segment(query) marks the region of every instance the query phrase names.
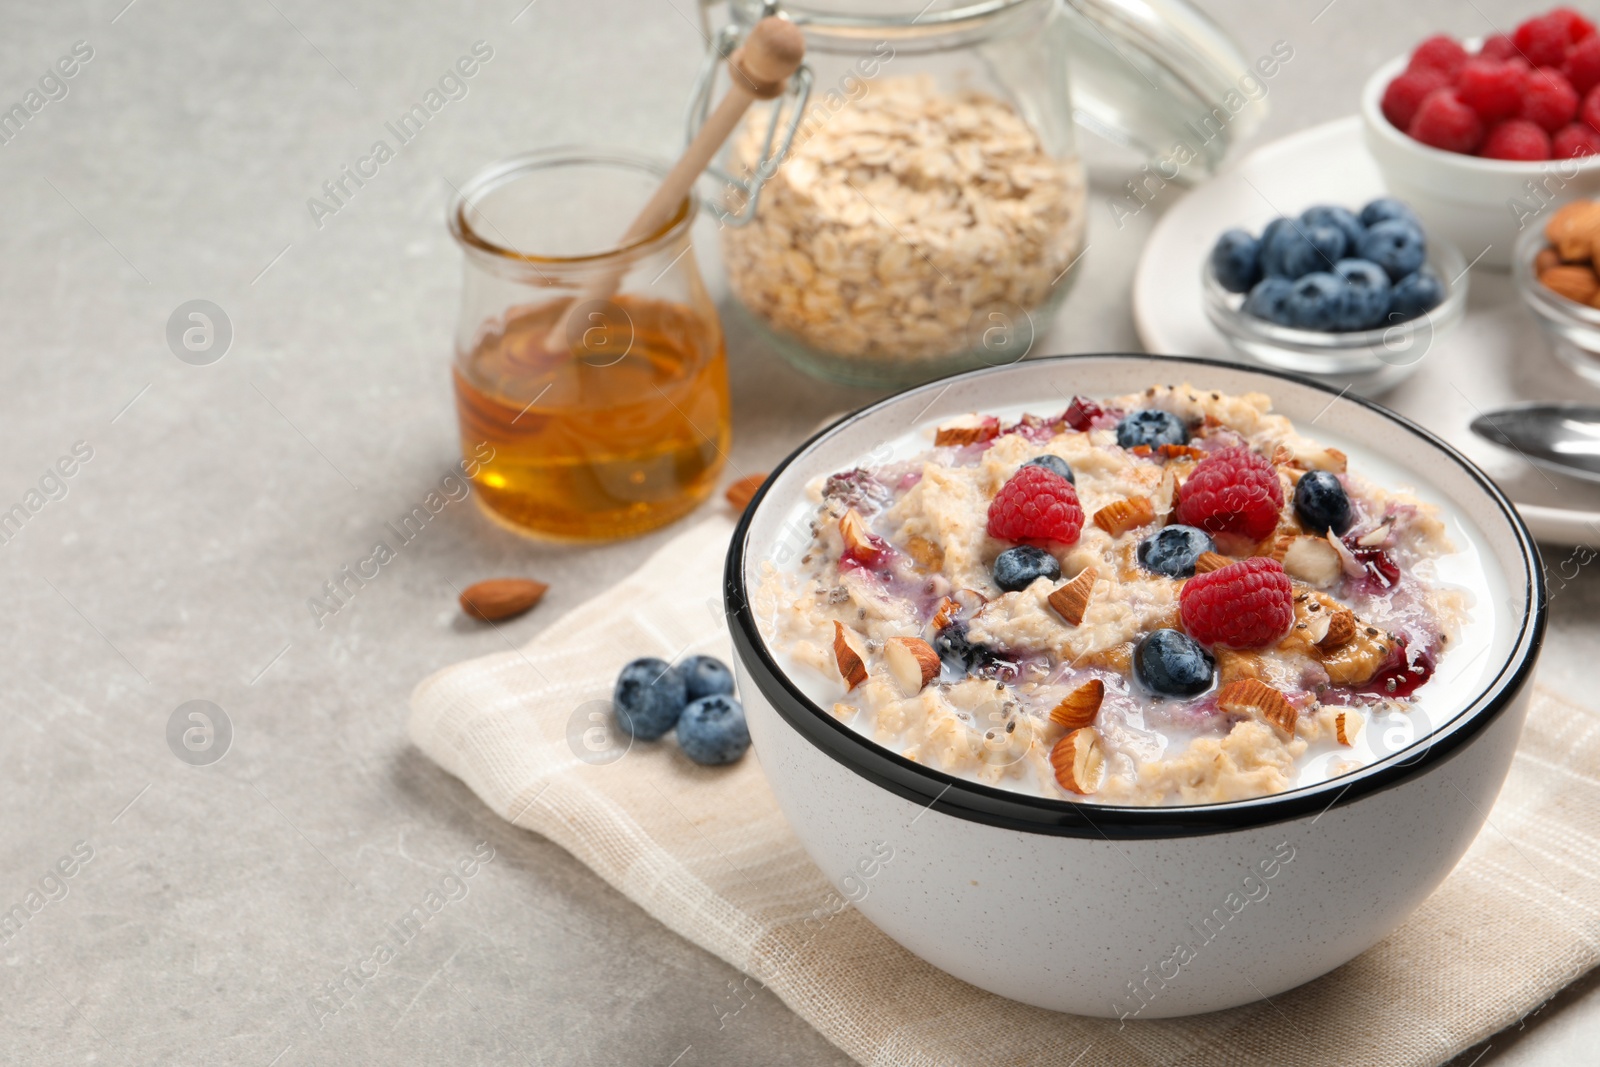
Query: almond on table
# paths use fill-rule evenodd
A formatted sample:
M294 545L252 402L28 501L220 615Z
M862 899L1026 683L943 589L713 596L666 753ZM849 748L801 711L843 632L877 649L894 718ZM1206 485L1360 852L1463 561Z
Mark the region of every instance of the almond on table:
M548 589L548 584L528 579L512 578L501 578L478 582L465 588L459 595L459 602L463 612L474 619L491 622L502 621L524 613L536 605Z

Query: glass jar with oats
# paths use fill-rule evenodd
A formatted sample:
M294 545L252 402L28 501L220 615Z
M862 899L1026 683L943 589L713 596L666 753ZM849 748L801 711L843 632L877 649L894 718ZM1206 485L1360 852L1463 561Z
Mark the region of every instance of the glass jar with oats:
M758 19L775 11L801 26L806 38L806 70L790 94L752 109L723 152L722 245L729 286L740 305L790 362L822 378L865 386L900 386L1023 358L1035 346L1082 267L1088 199L1075 122L1159 158L1235 67L1250 70L1215 28L1180 0L803 0L782 3L730 0L732 22L712 39L712 55L732 48ZM1184 177L1208 171L1229 137L1203 144ZM703 75L691 113L691 129L704 116L713 78ZM1086 71L1093 77L1086 93L1074 79Z

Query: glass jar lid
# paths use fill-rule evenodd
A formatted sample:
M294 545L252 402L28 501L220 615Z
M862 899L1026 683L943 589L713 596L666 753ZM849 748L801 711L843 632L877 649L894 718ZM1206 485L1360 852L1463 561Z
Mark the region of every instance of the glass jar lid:
M1066 45L1074 118L1085 129L1150 156L1164 180L1196 180L1213 172L1233 145L1253 131L1266 113L1267 84L1294 50L1284 42L1252 63L1223 30L1186 0L782 0L729 0L734 21L746 27L768 14L783 14L807 31L808 49L852 51L884 34L913 50L969 46L1010 26L1020 9L1058 4L1067 24Z

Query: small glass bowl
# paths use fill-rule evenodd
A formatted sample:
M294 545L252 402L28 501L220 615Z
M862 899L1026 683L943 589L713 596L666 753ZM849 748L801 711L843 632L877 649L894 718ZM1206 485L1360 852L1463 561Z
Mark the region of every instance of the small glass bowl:
M1548 244L1540 225L1527 227L1517 241L1513 255L1512 270L1516 286L1522 299L1539 323L1556 357L1566 366L1590 382L1600 384L1600 310L1559 295L1540 282L1534 270L1534 260Z
M1207 317L1237 351L1262 365L1301 374L1362 395L1377 395L1392 388L1413 374L1439 337L1460 322L1464 315L1468 288L1467 267L1459 251L1450 244L1430 237L1428 265L1446 288L1443 302L1432 310L1407 322L1362 331L1322 332L1285 327L1242 312L1245 295L1228 292L1216 279L1207 255L1202 270L1203 301Z

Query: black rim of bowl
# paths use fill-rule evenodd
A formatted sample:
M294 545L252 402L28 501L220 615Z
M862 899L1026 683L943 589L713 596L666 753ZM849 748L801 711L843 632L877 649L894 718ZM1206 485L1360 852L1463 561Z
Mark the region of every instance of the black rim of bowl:
M1027 363L1067 363L1082 359L1123 358L1276 377L1367 408L1425 440L1461 467L1497 506L1516 534L1526 572L1526 605L1511 656L1484 688L1446 723L1408 747L1350 773L1322 783L1251 800L1187 806L1115 806L1065 801L984 785L910 761L841 722L809 700L772 658L758 629L745 590L746 551L751 523L779 475L820 439L911 393L993 373L999 368L987 368L939 380L885 398L838 419L803 442L774 469L745 510L732 537L724 574L724 603L736 652L755 685L778 713L807 742L867 780L915 804L973 822L1044 835L1109 839L1151 839L1197 836L1265 826L1346 805L1409 780L1458 754L1491 724L1522 691L1528 681L1542 643L1547 616L1546 589L1537 547L1516 509L1492 481L1458 451L1436 435L1373 401L1342 393L1306 377L1280 371L1196 357L1117 353L1087 353L1029 359Z

